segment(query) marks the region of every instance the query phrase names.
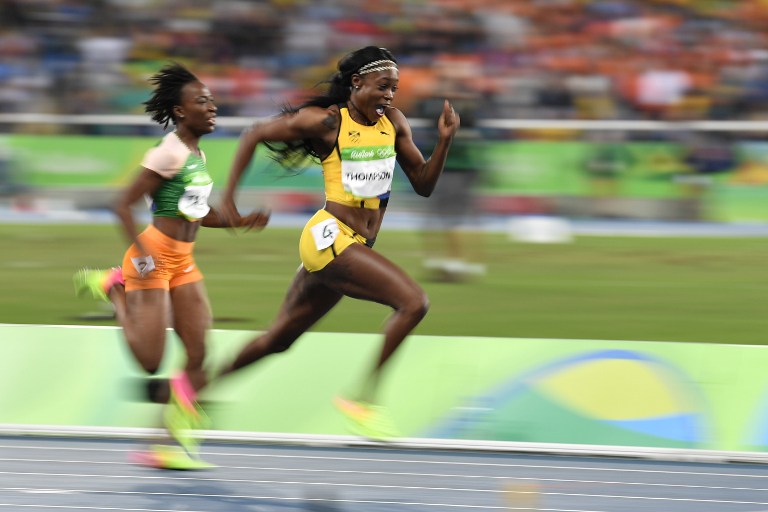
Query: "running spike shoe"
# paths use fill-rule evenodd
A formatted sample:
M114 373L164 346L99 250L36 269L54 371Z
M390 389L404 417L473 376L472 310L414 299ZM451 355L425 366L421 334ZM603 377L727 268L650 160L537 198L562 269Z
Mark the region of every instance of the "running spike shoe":
M201 470L216 467L214 464L207 462L196 457L191 457L185 450L180 447L167 445L152 445L145 450L132 453L130 457L131 462L158 469L179 470Z
M202 439L195 431L203 430L209 427L210 422L206 414L196 401L196 393L185 373L181 373L170 379L170 399L164 410L164 423L169 433L190 456L197 456Z
M123 282L121 267L114 267L105 270L84 268L77 271L73 277L73 281L76 297L82 297L88 295L97 300L106 302L110 302L108 292L115 283Z
M361 401L353 400L341 397L335 397L334 404L337 409L344 415L348 422L350 430L357 435L378 441L387 441L400 436L400 435L393 423L386 408Z

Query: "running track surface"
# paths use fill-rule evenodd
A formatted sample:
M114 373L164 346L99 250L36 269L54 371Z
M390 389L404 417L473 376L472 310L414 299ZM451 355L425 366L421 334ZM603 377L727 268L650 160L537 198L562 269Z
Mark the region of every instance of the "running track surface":
M424 512L518 510L565 512L768 512L768 465L741 463L674 462L609 457L565 456L474 451L424 450L369 446L305 446L273 444L206 442L201 453L218 468L192 472L165 471L146 468L129 462L131 453L140 447L135 441L90 438L0 436L0 511L70 511L303 512Z

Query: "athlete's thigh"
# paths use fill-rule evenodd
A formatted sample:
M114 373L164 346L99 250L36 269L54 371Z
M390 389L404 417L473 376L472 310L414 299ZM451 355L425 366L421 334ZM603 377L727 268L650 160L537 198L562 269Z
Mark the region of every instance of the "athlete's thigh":
M170 290L171 304L174 329L186 347L203 345L205 339L205 334L211 323L211 310L203 280L176 286Z
M161 355L164 347L166 331L169 321L169 296L168 291L158 288L153 289L137 290L126 292L126 319L124 326L125 335L132 347L137 348L147 354Z
M361 244L356 243L349 246L329 264L316 274L329 287L346 296L376 302L394 307L411 298L416 294L423 293L421 287L399 267L379 253Z
M322 280L318 279L317 273L311 273L302 267L296 273L286 294L278 315L278 324L282 324L282 329L294 330L302 332L312 325L336 305L343 296L341 293L327 286Z

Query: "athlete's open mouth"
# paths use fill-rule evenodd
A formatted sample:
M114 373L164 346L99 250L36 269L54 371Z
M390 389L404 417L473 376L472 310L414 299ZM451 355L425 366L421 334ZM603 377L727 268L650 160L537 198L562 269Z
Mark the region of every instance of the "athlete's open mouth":
M386 107L385 105L377 105L376 108L376 112L380 117L384 115Z

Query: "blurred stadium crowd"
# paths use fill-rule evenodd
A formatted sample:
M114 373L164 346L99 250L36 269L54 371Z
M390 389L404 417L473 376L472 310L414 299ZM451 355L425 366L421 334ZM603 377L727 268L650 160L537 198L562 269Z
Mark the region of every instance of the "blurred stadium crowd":
M65 114L138 114L147 93L146 77L170 58L189 64L216 94L221 116L262 116L274 114L284 101L294 101L331 73L338 58L349 49L372 43L390 48L400 60L402 81L397 105L408 114L419 114L420 100L436 94L471 94L483 99L479 114L486 118L561 119L764 119L768 117L768 0L397 0L365 3L349 0L0 0L0 101L5 112Z

